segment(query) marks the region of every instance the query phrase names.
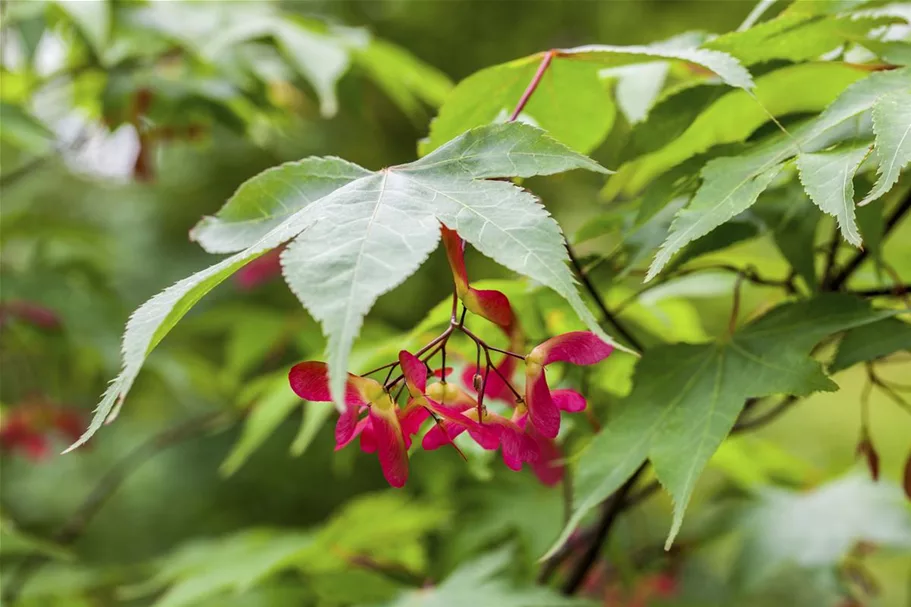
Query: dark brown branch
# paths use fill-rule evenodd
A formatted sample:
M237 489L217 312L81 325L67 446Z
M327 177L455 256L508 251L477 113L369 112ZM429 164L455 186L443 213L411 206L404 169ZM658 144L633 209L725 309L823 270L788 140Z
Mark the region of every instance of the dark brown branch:
M218 427L230 419L229 414L220 411L189 419L156 435L129 453L115 464L100 480L81 505L53 537L53 541L62 546L71 545L82 535L90 522L129 476L151 457L164 449ZM2 595L2 604L13 606L28 579L38 571L48 559L44 555L32 555L21 562L4 585Z
M566 595L572 595L579 589L597 560L603 545L607 539L610 531L618 516L624 509L627 497L646 469L648 463L643 463L623 485L609 498L602 504L602 513L592 533L593 537L581 559L576 563L562 588L562 593Z
M609 310L600 294L588 275L585 271L568 242L567 241L566 247L570 260L583 285L590 295L606 321L612 326L619 336L623 338L628 344L638 351L642 351L644 346L623 326Z
M854 290L850 291L852 294L865 297L882 296L886 296L901 297L911 292L911 284L898 284L887 287L882 287L866 289Z
M822 280L822 284L827 284L832 278L833 273L836 269L837 254L838 252L841 237L839 227L840 226L836 225L827 251Z
M750 419L739 420L734 426L731 431L732 434L755 429L765 425L773 421L779 416L790 408L793 404L797 402L799 398L792 396L788 396L776 405L764 412ZM748 410L745 406L744 413Z

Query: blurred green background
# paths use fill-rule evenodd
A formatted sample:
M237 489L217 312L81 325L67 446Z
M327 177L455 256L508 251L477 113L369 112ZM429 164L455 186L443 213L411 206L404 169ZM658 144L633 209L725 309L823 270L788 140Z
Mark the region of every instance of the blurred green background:
M169 141L154 147L152 179L138 182L131 174L102 178L96 169L77 171L57 153L34 155L3 143L0 273L3 302L31 302L53 312L60 322L49 328L7 318L0 334L0 395L6 420L17 407L48 403L87 416L118 367L119 336L130 312L159 290L212 262L186 235L202 215L214 213L243 181L269 166L310 155L336 155L372 169L412 160L435 109L425 103L409 115L357 65L339 81L337 115L323 118L311 88L296 85L279 117L253 136L216 122L202 139ZM288 454L301 423L302 408L294 404L278 427L231 475L224 462L243 430L240 415L175 445L138 454L142 461L86 525L73 544L30 577L21 596L25 605L167 604L160 592L177 579L206 580L199 563L170 575L163 557L252 528L283 528L282 537L322 528L364 494L382 502L388 492L374 460L353 449L334 452L331 423L320 428L302 456ZM2 454L3 578L6 584L32 549L18 545L54 536L112 467L163 429L208 412L237 412L276 393L286 367L299 360L321 357L321 331L278 278L247 288L232 280L207 297L152 355L116 424L102 430L87 447L60 457L68 437L50 430L50 453L37 460L20 451ZM810 577L784 575L755 587L732 589L733 541L722 532L737 528L729 508L749 492L751 473L803 488L840 477L854 467L865 372L857 367L837 376L841 392L815 396L763 430L729 447L700 482L678 552L636 560L662 542L670 520L670 501L663 493L623 518L608 552L617 571L602 574L634 590L645 573L672 571L683 589L678 595L637 603L597 589L592 594L605 605L818 605ZM337 1L285 2L284 9L332 24L363 29L406 50L456 82L484 67L550 48L594 43L643 44L692 30L723 32L737 28L754 4L740 1ZM404 560L435 579L509 538L515 550L508 567L515 579L528 578L563 522L562 489L541 487L527 470L517 475L487 461L464 462L443 450L414 457L410 485L389 502L342 520L351 533L367 537L376 527L401 525L393 535L375 540L400 546ZM344 590L361 586L370 604L386 596L376 575L361 580L357 567L340 566L327 573L304 567L304 584L287 572L236 593L229 583L205 605L349 605ZM447 261L438 251L418 273L375 305L354 358L356 364L398 340L451 292ZM568 234L599 211L600 178L578 172L531 183ZM877 391L870 400L872 430L882 461L882 476L897 480L909 447L911 417ZM911 558L882 550L866 560L879 591L876 605L911 605ZM729 294L718 292L691 299L698 333L720 331L727 318ZM747 261L775 275L784 267L767 237L723 252L724 261ZM219 545L200 552L201 562L221 557L243 569L256 550ZM911 261L911 232L906 225L888 244L887 257ZM511 279L506 271L477 256L469 257L473 278ZM749 315L779 297L768 290L748 286L744 309ZM613 167L624 150L612 138L593 155ZM884 366L882 376L909 383L911 362ZM6 68L1 82L4 101L15 97L20 81ZM602 410L617 397L608 390L594 390L593 401ZM5 19L19 18L17 2L6 1ZM99 156L89 164L122 164L122 159ZM688 543L710 528L718 539ZM7 62L12 19L3 42ZM99 89L86 85L89 106ZM222 2L222 10L252 3ZM225 564L221 576L240 576ZM583 253L598 253L595 242Z

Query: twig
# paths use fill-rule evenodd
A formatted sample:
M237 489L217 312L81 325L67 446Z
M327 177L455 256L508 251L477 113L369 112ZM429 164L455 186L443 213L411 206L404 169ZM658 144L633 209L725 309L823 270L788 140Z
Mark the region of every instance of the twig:
M793 396L788 396L770 409L750 419L739 420L732 428L731 434L755 429L771 422L787 410L799 399ZM747 412L747 407L745 407L743 412Z
M833 277L831 281L827 281L824 285L824 290L830 290L835 291L839 290L863 263L869 255L869 249L864 249L860 251L846 264L844 268ZM882 238L885 239L901 220L911 209L911 192L908 192L900 204L894 210L886 221Z
M627 497L647 467L647 463L643 463L623 485L609 498L603 503L601 516L593 532L593 537L581 559L577 562L562 588L562 592L565 596L574 594L582 584L596 561L615 521L624 508Z
M839 248L841 235L840 237L839 227L836 225L830 242L827 251L822 280L822 284L826 284L832 279L832 275L836 268L837 254Z
M848 291L852 294L867 297L882 296L903 297L911 291L911 284L903 283L905 284L898 284L887 287L881 287Z
M728 326L728 337L732 337L735 332L740 311L741 295L741 289L744 278L744 274L742 273L737 276L734 286L732 304Z
M570 260L576 272L584 286L601 312L605 320L613 326L617 333L629 343L629 345L639 351L643 350L642 344L634 337L625 328L610 311L597 289L584 269L578 260L570 244L567 242L566 247Z
M180 442L197 436L205 431L219 426L221 422L229 419L225 412L219 411L192 418L161 432L133 450L115 464L102 478L79 507L53 537L54 542L63 546L70 545L78 539L92 520L127 478L153 455ZM21 562L18 569L14 571L4 585L2 595L2 603L9 606L14 604L28 579L38 571L48 559L44 555L33 555Z
M794 281L796 275L790 275L782 280L771 279L761 276L752 268L742 268L729 264L720 263L683 269L668 275L665 279L648 283L638 291L625 299L616 307L615 312L620 312L648 291L661 287L675 279L696 273L715 270L736 273L748 282L762 286L779 287L792 294L797 291Z

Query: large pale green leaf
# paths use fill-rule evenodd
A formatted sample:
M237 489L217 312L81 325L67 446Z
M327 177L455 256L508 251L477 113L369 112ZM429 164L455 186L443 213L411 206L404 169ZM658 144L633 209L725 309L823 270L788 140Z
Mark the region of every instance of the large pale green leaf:
M315 201L356 180L369 176L370 172L357 165L334 157L322 158L311 157L268 170L241 185L235 194L213 217L206 217L195 226L189 235L209 253L232 253L246 249L300 210Z
M829 334L876 321L892 312L872 309L866 302L850 296L826 294L813 299L779 306L758 320L718 343L664 345L648 350L636 366L634 389L621 405L621 410L581 453L574 478L574 511L553 552L590 510L616 490L646 458L650 459L662 484L674 498L674 521L666 544L671 544L681 525L684 512L702 469L732 428L747 398L779 394L807 395L815 391L838 389L809 354L814 345Z
M901 351L911 351L911 324L895 318L889 318L853 329L847 332L840 342L837 354L830 367L830 371L835 372L848 368L858 363L877 359Z
M343 200L329 206L321 205L321 214L333 216L333 221L318 221L304 238L295 240L282 256L287 283L324 328L329 342L327 353L333 394L341 395L348 353L366 313L378 296L392 289L414 271L439 242L439 221L456 231L482 253L510 269L534 279L562 294L591 328L598 324L581 300L565 262L566 258L560 229L531 195L503 181L479 181L484 178L546 174L577 167L603 171L598 165L544 135L542 131L526 125L508 124L477 128L415 163L389 169L352 184L364 188L356 200Z
M605 189L606 197L612 198L622 192L627 195L634 194L655 178L681 162L716 145L745 141L757 128L770 121L769 117L801 112L818 112L827 107L847 86L863 77L866 73L858 68L836 63L806 63L782 68L757 78L753 94L746 91L732 91L715 101L693 120L689 122L686 130L661 149L624 165L609 181ZM691 93L684 90L680 95L687 99Z
M477 607L483 605L502 607L573 607L594 606L593 602L580 599L564 597L545 587L524 586L518 587L508 582L509 577L507 571L516 561L511 547L504 547L463 564L441 583L434 587L408 592L395 601L388 603L386 607Z
M149 352L199 299L246 263L293 238L281 258L288 285L321 324L328 339L327 353L332 394L341 399L349 352L364 317L376 299L411 275L438 244L440 221L457 232L481 252L510 269L538 281L566 298L583 321L604 339L610 341L580 297L570 271L560 227L531 194L509 182L485 179L553 174L575 168L606 172L599 164L567 148L533 126L516 123L478 127L417 162L372 172L339 160L306 160L270 169L241 186L218 217L207 219L195 235L208 250L228 251L248 246L229 258L170 287L139 308L130 319L123 340L123 370L107 390L87 431L70 449L81 445L96 431L129 390Z
M850 144L833 149L814 153L808 152L797 154L797 164L801 183L813 202L824 212L835 217L846 241L857 247L861 247L862 241L855 219L854 187L853 182L855 172L873 148L865 142Z
M721 52L687 48L678 40L653 45L622 47L595 45L558 50L535 92L524 109L521 117L545 129L558 140L581 152L588 152L599 144L607 134L613 122L614 105L598 73L604 68L663 60L682 61L698 65L715 73L730 85L745 88L752 86L751 76L737 61ZM441 108L438 116L432 123L428 139L422 142L420 150L424 155L466 129L504 119L511 113L540 65L544 52L485 69L460 82Z
M873 189L859 204L865 205L877 199L889 191L898 180L900 172L911 162L911 71L904 70L906 75L905 88L883 96L873 106L873 127L876 138L874 152L878 161L878 179Z
M715 159L706 164L701 173L703 182L690 204L680 212L671 227L670 233L650 267L645 280L652 279L683 246L707 233L752 205L758 196L772 181L779 171L782 163L798 153L816 152L842 139L853 137L854 132L843 132L848 121L871 109L879 98L890 93L906 89L911 75L911 70L901 69L875 73L851 85L821 114L793 131L757 146L753 151L736 157Z

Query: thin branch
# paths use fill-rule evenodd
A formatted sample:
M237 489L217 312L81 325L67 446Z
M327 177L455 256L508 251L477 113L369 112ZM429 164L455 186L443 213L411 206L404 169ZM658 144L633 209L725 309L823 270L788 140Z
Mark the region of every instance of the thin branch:
M832 280L833 273L836 269L837 254L840 244L840 233L838 225L836 225L826 253L826 259L823 272L822 283L825 284Z
M856 254L845 266L842 270L835 275L832 279L825 284L826 290L838 291L863 263L869 255L869 249L863 249ZM894 210L886 221L882 239L884 240L908 212L911 211L911 192L908 192L900 204Z
M790 275L783 280L773 279L761 276L751 267L742 268L731 264L719 263L683 269L668 275L665 279L653 281L647 284L640 290L625 299L616 307L615 312L618 313L634 302L646 292L663 286L677 278L701 272L712 271L721 271L734 273L751 283L762 286L777 287L781 288L792 294L796 293L795 275Z
M204 432L218 427L229 419L225 412L219 411L189 419L158 434L130 452L120 460L103 476L81 505L53 537L53 541L63 547L75 542L84 532L88 525L127 478L154 455L178 443L198 436ZM42 555L32 555L21 563L4 585L2 604L13 606L25 584L47 561L47 557Z
M606 322L610 323L618 334L628 342L630 346L639 351L643 351L643 346L616 318L610 311L597 289L584 269L578 260L570 244L567 242L566 247L570 260L583 285L586 289L601 312Z
M48 154L35 157L16 168L6 173L0 174L0 188L7 188L13 185L17 181L34 171L39 169L45 164L57 156L59 152L55 151Z
M744 278L744 274L738 274L734 285L732 305L728 325L728 337L732 336L735 332L740 311L741 295L741 289Z
M881 287L848 291L852 294L867 297L882 296L903 297L911 291L911 284L904 283L902 284L898 284L887 287Z
M593 532L593 537L581 559L577 562L561 590L564 595L571 595L575 593L585 580L597 560L603 545L607 539L610 531L618 516L623 511L626 499L647 467L647 463L643 463L623 485L607 500L603 503L601 516Z
M755 429L763 426L773 421L791 407L795 403L799 400L796 396L788 396L770 409L750 419L739 420L732 428L731 433L732 434ZM744 413L748 409L744 407Z

